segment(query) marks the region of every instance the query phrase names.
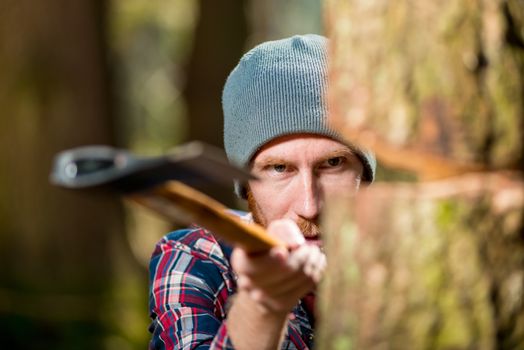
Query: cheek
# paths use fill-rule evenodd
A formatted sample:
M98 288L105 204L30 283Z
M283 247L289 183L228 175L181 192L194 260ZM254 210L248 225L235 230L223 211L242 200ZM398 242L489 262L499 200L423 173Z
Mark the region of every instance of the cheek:
M266 220L271 221L285 217L285 215L289 206L289 200L290 196L284 191L276 186L272 186L269 182L265 184L261 183L250 185L252 194L261 212Z
M327 176L321 179L322 193L327 197L335 196L339 196L340 194L351 195L355 194L357 192L360 185L360 178L355 176L354 174L345 174L341 176L333 176L331 177Z

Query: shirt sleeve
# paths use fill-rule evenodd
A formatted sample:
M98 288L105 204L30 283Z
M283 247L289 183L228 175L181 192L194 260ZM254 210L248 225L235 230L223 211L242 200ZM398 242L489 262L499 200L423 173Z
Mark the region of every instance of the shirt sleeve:
M157 246L151 260L150 267L150 315L152 319L150 330L152 337L149 348L166 350L177 349L233 349L227 330L225 321L226 313L226 303L229 293L225 279L226 272L222 270L205 254L201 254L178 242L163 240Z

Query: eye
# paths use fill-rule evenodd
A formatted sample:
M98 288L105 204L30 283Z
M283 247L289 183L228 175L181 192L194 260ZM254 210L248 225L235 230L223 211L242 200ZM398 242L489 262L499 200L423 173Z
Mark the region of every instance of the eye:
M286 165L282 164L276 164L272 166L274 171L280 173L282 173L286 171Z
M334 158L329 158L327 161L327 165L331 167L335 167L341 165L343 162L343 157L332 157Z

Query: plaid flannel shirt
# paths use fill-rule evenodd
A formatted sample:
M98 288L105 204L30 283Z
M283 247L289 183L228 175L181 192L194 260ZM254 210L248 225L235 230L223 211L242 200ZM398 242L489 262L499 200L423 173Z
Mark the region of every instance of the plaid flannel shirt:
M232 248L217 240L210 232L198 227L175 231L165 236L156 246L150 262L150 295L149 310L152 321L149 330L153 335L148 349L234 349L227 331L227 320L228 301L236 290L236 278L229 261ZM290 315L286 336L281 349L310 349L313 344L313 329L306 310L300 301Z

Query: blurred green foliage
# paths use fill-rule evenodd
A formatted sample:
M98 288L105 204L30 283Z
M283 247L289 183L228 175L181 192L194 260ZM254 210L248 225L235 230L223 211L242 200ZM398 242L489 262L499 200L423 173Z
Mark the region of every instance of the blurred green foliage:
M190 52L198 2L193 0L157 1L131 0L113 0L109 24L111 29L109 44L114 59L113 66L115 73L115 93L118 98L119 120L123 142L126 146L144 153L159 153L183 140L187 126L185 104L181 94L185 82L184 65Z

